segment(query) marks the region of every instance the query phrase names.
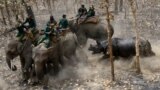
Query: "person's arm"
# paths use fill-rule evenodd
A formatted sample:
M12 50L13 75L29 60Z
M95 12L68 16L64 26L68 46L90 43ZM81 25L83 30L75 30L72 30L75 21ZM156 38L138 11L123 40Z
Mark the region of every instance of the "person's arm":
M67 19L66 18L66 24L68 28L69 23Z
M50 21L48 21L46 25L46 26L50 26Z
M83 13L83 9L81 8L79 8L78 12L78 16L79 14L81 16Z
M61 19L58 25L60 26L58 27L61 27L62 21L62 19Z
M46 27L45 32L45 34L50 34L51 32L50 28L48 27Z
M84 10L84 14L87 14L87 9L85 8Z
M55 26L57 23L57 21L55 19L54 22Z
M22 22L22 25L26 24L28 21L28 17L23 24Z

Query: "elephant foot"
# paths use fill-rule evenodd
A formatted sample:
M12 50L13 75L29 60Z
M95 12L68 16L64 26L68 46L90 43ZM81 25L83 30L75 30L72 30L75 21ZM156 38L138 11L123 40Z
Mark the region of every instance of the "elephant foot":
M109 58L109 55L103 55L101 59L104 59Z
M43 86L43 90L49 90L49 87L47 86Z
M19 84L19 86L26 86L28 84L28 80L22 80Z
M36 86L40 84L39 82L31 82L30 85L32 86Z

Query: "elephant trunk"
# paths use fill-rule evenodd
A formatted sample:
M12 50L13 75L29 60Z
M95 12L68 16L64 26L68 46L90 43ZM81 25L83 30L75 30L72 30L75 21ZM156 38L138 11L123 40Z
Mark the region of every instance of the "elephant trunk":
M12 59L8 57L6 57L6 61L8 66L12 71L16 71L17 69L17 67L16 66L11 64L11 61Z
M32 66L33 62L32 58L27 58L26 61L26 63L23 69L24 71L25 69L25 71L30 69Z
M36 75L38 80L41 81L43 79L44 73L44 65L45 64L41 63L37 62L39 63L35 62L35 69Z

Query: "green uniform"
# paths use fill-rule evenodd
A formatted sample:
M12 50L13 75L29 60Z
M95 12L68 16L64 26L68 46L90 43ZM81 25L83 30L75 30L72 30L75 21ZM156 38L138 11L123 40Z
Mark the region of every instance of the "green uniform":
M16 36L17 38L18 36L18 40L21 42L22 42L26 32L24 30L24 26L22 25L17 27L18 32Z
M55 21L48 21L47 24L47 26L50 26L52 24L56 25L58 23Z
M38 44L43 43L47 44L46 45L46 48L48 48L50 44L50 40L51 42L50 37L50 36L52 29L48 27L46 27L44 34L45 32L45 34L41 36L38 42Z
M50 20L47 24L47 26L44 32L44 36L43 34L38 41L38 44L43 43L47 44L46 45L46 49L47 48L50 46L51 40L50 35L54 32L55 32L54 26L52 29L50 25L53 24L55 25L57 23L51 23Z
M87 12L87 17L90 17L95 16L95 12L94 9L89 9L88 14Z
M59 27L62 28L66 29L68 26L68 20L66 18L62 18L59 23Z
M29 24L28 27L28 28L32 30L30 31L34 34L36 31L35 32L36 24L36 23L34 19L32 18L27 18L23 24L23 25L27 23Z

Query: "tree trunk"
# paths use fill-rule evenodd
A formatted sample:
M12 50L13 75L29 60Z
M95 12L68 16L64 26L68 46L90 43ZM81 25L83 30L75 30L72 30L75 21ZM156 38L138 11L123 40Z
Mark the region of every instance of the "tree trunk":
M115 10L115 14L118 14L118 0L115 0L115 9L114 7Z
M38 6L37 0L33 0L36 5L37 11L38 9L39 11Z
M62 3L64 4L66 10L66 14L70 14L69 13L68 10L69 12L68 7L68 3L66 2Z
M23 14L25 14L23 8L23 6L21 6L21 9L20 14L22 19L24 20L25 19L25 15Z
M52 6L53 12L54 14L55 10L55 0L52 0L52 4L53 8Z
M42 0L43 6L46 7L44 0Z
M111 69L112 81L114 81L115 80L114 69L113 54L112 53L112 41L111 36L112 38L111 33L111 29L110 25L111 27L110 21L109 14L110 16L109 11L109 0L106 0L107 6L106 4L107 15L107 19L108 25L107 23L108 31L108 37L109 47L110 61L111 65Z
M15 21L18 21L18 12L19 8L17 8L18 4L17 6L17 0L13 0L12 3L12 8L11 9L14 15Z
M51 2L50 0L46 0L48 6L48 10L50 14L51 15L52 15L52 11Z
M136 5L133 5L137 3L133 1L135 0L129 0L132 12L134 20L134 25L136 36L136 45L135 43L136 51L136 58L135 65L136 63L135 67L136 65L136 71L139 75L141 72L140 63L139 54L140 56L139 49L139 32L137 28L137 20L136 9Z
M8 18L9 24L12 25L12 22L10 16L11 18L9 7L7 1L8 0L5 0L5 5Z
M1 13L4 26L5 25L7 25L6 21L3 10L4 10L4 8L0 8Z
M120 4L119 9L121 13L123 10L123 0L120 0Z

